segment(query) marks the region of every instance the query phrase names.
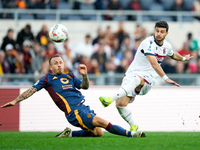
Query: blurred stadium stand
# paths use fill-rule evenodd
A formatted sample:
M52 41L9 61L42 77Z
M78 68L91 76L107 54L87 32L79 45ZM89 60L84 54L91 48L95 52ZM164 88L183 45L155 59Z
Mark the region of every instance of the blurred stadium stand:
M123 9L120 13L120 16L118 15L119 11L106 11L106 5L108 1L99 0L104 3L105 8L101 10L97 10L95 4L90 4L80 3L79 10L75 10L69 0L59 0L57 5L55 9L51 9L52 1L45 5L45 9L35 9L37 8L31 9L10 8L3 6L5 5L3 1L0 1L0 19L15 19L17 22L21 19L43 19L50 20L54 19L61 20L93 20L102 21L103 17L101 16L112 13L116 15L113 20L117 21L121 20L126 21L128 15L136 15L136 22L147 21L153 21L162 20L173 21L173 17L177 22L183 21L187 22L194 21L194 16L200 16L200 14L192 12L192 7L194 0L183 0L186 8L183 12L171 11L171 8L174 4L175 0L138 0L142 8L140 12L132 10L128 12L128 6L131 0L118 0L120 3Z
M154 22L160 20L165 20L171 22L175 22L179 24L186 22L190 22L197 21L194 17L196 16L200 16L200 13L192 12L192 5L195 0L184 0L184 2L187 7L187 11L171 11L170 9L174 3L174 0L139 0L143 9L142 11L127 10L127 6L131 0L119 0L122 6L123 10L119 12L120 11L96 10L94 5L90 5L82 4L80 6L80 10L74 10L71 5L69 1L60 0L58 4L56 9L51 9L48 4L45 9L33 9L3 8L2 0L0 3L0 20L6 19L10 19L15 21L16 27L20 22L22 20L33 20L35 19L43 21L53 20L57 22L60 22L64 20L69 21L71 20L96 21L99 26L101 26L102 22L105 21L103 16L109 14L115 14L112 21L130 21L126 19L128 15L132 15L136 16L134 21L138 23L149 22ZM26 85L30 85L34 83L40 76L26 75L15 75L8 74L0 76L0 84L0 85L7 84L14 85L12 84L19 85L17 84ZM98 75L98 76L90 74L89 77L94 83L96 85L109 85L109 79L112 78L114 81L110 84L120 85L123 74L115 74L111 77L105 74ZM200 78L198 74L183 74L179 75L175 74L169 74L168 76L180 83L182 85L196 85L200 86ZM3 80L9 80L12 82L5 82L1 82ZM157 84L163 84L161 81Z
M0 85L33 85L38 79L42 77L42 75L38 75L26 74L20 75L10 74L0 75ZM116 73L111 75L104 73L102 73L98 75L92 74L88 74L89 78L93 85L120 85L123 77L124 77L124 74L120 73ZM200 75L198 74L166 74L168 75L170 79L174 80L180 84L182 86L186 86L190 85L195 86L200 86ZM158 77L156 83L157 86L164 85L166 85L162 78ZM78 77L81 79L83 78L80 76L76 76ZM7 82L2 82L3 80L7 80ZM169 84L168 85L169 87Z
M164 7L157 4L152 4L149 8L149 10L141 11L125 10L118 12L120 11L102 10L95 10L89 7L85 7L85 6L81 7L81 10L66 10L60 9L54 10L44 9L46 10L40 9L0 9L0 13L2 17L8 13L10 18L2 18L1 16L0 20L3 19L13 19L17 22L18 22L22 19L30 19L34 20L34 14L36 14L36 19L42 20L44 19L49 20L56 19L57 21L64 20L97 20L95 21L100 22L104 21L102 16L104 15L111 14L118 14L120 15L115 15L113 20L119 20L128 21L127 19L127 15L135 15L136 17L136 22L152 21L165 20L169 21L173 21L172 17L175 17L177 22L179 23L184 22L190 22L195 20L194 17L196 16L200 16L200 14L195 12L189 11L183 11L179 12L173 11L163 11Z

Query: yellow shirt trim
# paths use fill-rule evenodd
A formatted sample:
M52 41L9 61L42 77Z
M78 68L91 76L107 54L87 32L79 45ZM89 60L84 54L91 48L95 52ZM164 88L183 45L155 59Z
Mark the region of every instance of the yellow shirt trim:
M68 103L65 98L60 95L61 94L56 93L62 100L65 104L68 114L71 112L71 109Z

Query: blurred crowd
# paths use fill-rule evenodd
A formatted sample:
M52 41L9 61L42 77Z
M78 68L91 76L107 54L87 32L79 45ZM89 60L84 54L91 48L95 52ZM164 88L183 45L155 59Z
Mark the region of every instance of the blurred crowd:
M113 31L111 26L108 26L104 29L98 27L95 38L88 34L86 34L84 39L74 45L70 45L70 38L60 44L56 44L49 39L48 32L48 27L44 24L39 32L35 35L32 33L31 26L28 24L16 34L16 38L14 38L14 29L8 29L7 33L3 39L0 52L0 74L26 74L43 75L50 72L49 68L48 59L55 54L61 55L65 63L65 71L66 73L71 71L78 75L77 68L79 64L86 64L88 71L88 73L98 75L102 73L114 74L115 73L125 73L125 72L130 64L134 59L135 54L139 45L142 40L149 36L145 28L138 24L136 26L133 34L128 33L124 27L124 22L119 22L118 29ZM180 62L174 61L166 57L165 61L161 64L166 73L180 73L178 74L187 73L189 74L194 73L200 73L200 53L198 43L198 41L194 39L192 33L188 33L181 49L176 50L182 55L191 55L194 57L188 62Z
M130 36L124 28L124 23L120 21L118 30L113 33L111 27L107 26L105 30L98 28L96 37L92 37L88 33L83 40L73 46L70 46L70 38L61 44L57 44L53 42L49 39L48 32L48 27L44 24L41 28L41 32L40 30L35 37L31 30L31 26L28 24L22 29L17 34L16 38L14 38L14 29L8 29L7 33L3 39L0 52L0 74L45 74L49 72L48 59L52 56L56 54L60 54L63 58L66 64L65 72L73 71L76 72L78 64L84 63L87 67L89 73L94 74L98 74L108 72L113 72L124 73L129 65L133 59L138 45L140 41L146 37L147 32L139 25L137 25L134 35Z
M138 11L142 10L153 11L159 10L157 11L187 11L200 12L200 0L147 0L1 0L0 3L2 8L9 8L30 9L58 9L85 10L115 10L119 11L119 13L118 14L110 15L105 15L103 18L106 20L115 20L115 19L120 17L120 12L120 11L125 10L133 10ZM10 18L14 17L10 14L6 14L4 13L0 15L1 18ZM126 18L128 20L136 20L135 16L128 15ZM176 21L176 17L175 17L167 21ZM199 20L200 16L196 16L195 18ZM34 16L35 19L37 19L37 16Z
M176 61L176 62L168 57L167 56L162 66L163 68L166 73L179 73L177 74L186 73L190 74L193 73L200 73L200 51L199 47L198 42L197 40L193 38L193 34L190 32L189 32L186 37L186 41L183 44L182 48L178 49L177 52L183 56L190 55L194 57L188 62L184 62Z

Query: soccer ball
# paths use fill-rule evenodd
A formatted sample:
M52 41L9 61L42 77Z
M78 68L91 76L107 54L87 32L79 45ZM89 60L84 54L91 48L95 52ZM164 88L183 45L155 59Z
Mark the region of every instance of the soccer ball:
M60 43L64 41L68 38L68 31L66 27L64 25L60 24L56 24L50 29L49 34L49 36L51 40L57 43Z

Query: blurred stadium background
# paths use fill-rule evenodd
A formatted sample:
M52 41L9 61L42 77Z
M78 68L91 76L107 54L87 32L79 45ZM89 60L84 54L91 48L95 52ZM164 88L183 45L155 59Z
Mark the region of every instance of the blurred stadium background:
M62 56L66 63L65 72L73 71L76 76L80 77L77 71L78 64L83 63L87 66L91 85L94 85L92 90L103 93L105 89L105 85L113 85L106 90L111 92L116 89L116 85L120 85L122 79L125 71L134 58L135 53L140 42L146 37L153 33L155 22L161 20L166 20L169 24L169 33L166 39L172 43L173 49L183 55L191 54L195 57L190 61L185 63L181 62L176 62L167 58L163 63L162 67L169 77L176 81L182 86L187 86L185 90L180 90L180 100L184 99L184 102L178 101L175 110L182 103L181 112L176 111L176 118L180 126L175 127L184 130L180 124L184 124L184 117L189 122L193 120L192 126L188 125L188 131L192 131L193 126L196 130L200 130L198 125L199 115L199 110L194 106L199 106L197 101L198 86L200 86L200 51L199 47L200 37L200 0L0 0L0 7L0 80L1 104L13 99L16 96L37 81L40 77L49 72L48 62L48 58L58 53ZM35 101L37 102L28 104L24 102L20 105L21 109L18 108L10 113L11 109L5 110L1 110L1 116L8 126L3 130L14 130L31 131L45 130L48 121L52 122L52 118L46 119L49 114L45 115L39 119L39 125L37 119L42 116L45 110L49 110L49 107L44 109L45 102ZM52 43L48 36L48 32L52 25L60 23L67 27L69 31L69 39L63 43L59 44ZM165 95L163 96L157 92L160 88L156 87L152 92L152 99L159 105L159 99L157 96L165 97L165 103L161 105L169 112L163 112L165 115L171 112L171 105L167 105L171 96L177 93L169 94L160 92ZM107 119L110 120L114 119L117 113L113 105L113 116L106 116L107 110L102 113L102 108L99 108L93 100L98 98L99 93L91 97L90 90L87 92L83 92L92 104L93 108ZM136 114L136 120L143 125L141 129L150 130L148 129L158 130L154 123L148 127L144 126L153 122L152 119L143 122L142 118L148 113L148 109L138 116ZM62 121L55 122L47 130L53 130L58 127L56 130L61 130L66 121L64 118L57 118L57 111L54 116L50 116ZM157 115L161 110L156 107L153 112L149 113L149 118L153 117L158 120L164 117ZM149 108L154 107L152 103L144 101L147 97L143 97L138 104L145 103L145 108ZM8 121L9 115L22 123L22 127L20 129L19 124L15 124L13 129L13 120ZM162 86L161 90L166 83L159 77L155 85ZM48 96L43 93L32 98L40 101L40 96ZM193 103L187 104L187 101L193 93ZM118 119L118 122L122 125L127 126L122 120ZM135 107L135 113L141 113L141 110ZM34 109L30 109L35 106L39 109L36 114ZM99 90L95 85L101 85ZM168 127L161 126L161 130ZM194 91L188 91L191 87ZM188 94L186 98L184 92ZM18 118L14 115L19 114ZM38 108L39 104L42 109ZM174 123L172 118L171 124ZM3 114L7 114L6 118ZM31 118L30 114L34 114ZM46 123L40 121L45 121Z
M0 73L0 85L31 85L41 76L49 71L46 59L55 54L60 53L66 61L68 67L65 72L72 71L78 76L76 69L79 63L84 63L87 65L91 80L91 84L98 85L119 85L127 67L134 58L135 53L139 43L146 37L152 34L155 22L159 20L167 20L170 26L169 34L166 39L172 43L174 51L178 51L184 55L189 54L194 55L194 59L187 63L174 62L168 59L162 64L164 70L171 78L176 80L182 85L200 85L200 80L198 74L200 71L200 61L199 57L200 53L199 49L200 33L199 23L200 13L199 9L200 5L198 0L147 0L149 1L141 0L0 0L0 18L1 22L0 27L0 43L1 49L0 58L1 62ZM69 29L69 40L62 44L55 44L50 41L48 37L48 31L53 24L62 23ZM105 53L99 55L97 52L100 47L103 47ZM156 83L162 85L162 81Z

